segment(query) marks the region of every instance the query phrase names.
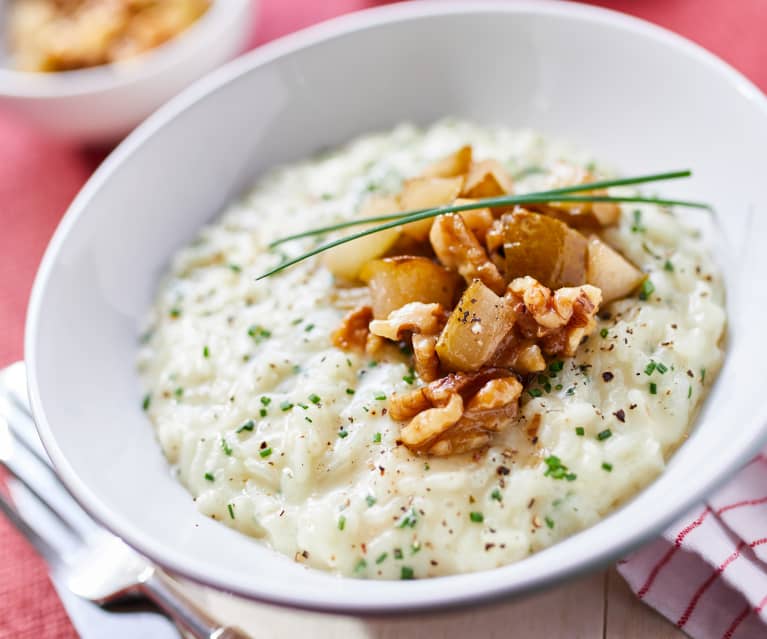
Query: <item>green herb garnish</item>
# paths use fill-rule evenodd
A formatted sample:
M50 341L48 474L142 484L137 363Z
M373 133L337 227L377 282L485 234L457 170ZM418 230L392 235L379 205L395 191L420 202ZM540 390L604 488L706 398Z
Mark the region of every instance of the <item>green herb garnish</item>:
M500 502L502 501L502 495L499 489L498 490L497 488L492 491L491 495L491 499Z
M481 523L484 521L484 517L483 513L476 511L472 511L469 515L470 520L475 523Z
M657 394L657 385L654 381L649 384L649 390L650 394L655 395Z
M234 505L230 503L226 505L231 519L235 519L234 509Z
M272 453L272 449L270 447L259 451L259 453L260 457L265 458L269 457Z
M603 470L608 471L606 472L611 472L613 468L613 465L607 462L603 462L601 466Z
M411 567L405 566L401 566L401 580L409 580L414 579L414 571Z
M346 519L345 516L341 515L338 519L338 523L337 524L338 530L343 531L345 528L346 523Z
M293 408L294 404L293 403L286 400L286 401L281 402L280 407L283 412L289 411L289 410Z
M585 431L584 427L576 427L575 430L575 432L577 436L583 436L585 435Z
M606 338L608 336L608 332L609 332L607 328L602 328L600 331L600 335L602 338Z
M253 431L255 426L255 424L253 420L249 420L236 429L236 433L240 433L244 431Z
M231 456L233 451L232 450L232 449L224 437L221 440L221 446L223 451L227 456Z
M376 502L377 500L374 496L370 495L367 495L365 499L368 506L368 507L372 507Z
M212 473L208 472L207 471L204 475L204 479L210 482L213 482L215 479L214 475Z
M397 526L399 528L403 528L407 527L414 528L417 523L418 519L417 514L414 509L410 508L412 509L402 517Z
M574 481L578 476L574 473L570 472L568 467L561 462L560 458L554 455L552 455L543 460L547 467L544 476L549 476L553 479L560 480Z
M207 359L208 358L209 358L210 353L209 348L207 345L203 347L203 357Z
M142 404L142 408L145 412L146 411L148 410L151 404L151 396L152 395L148 394L143 398Z
M710 206L704 203L632 196L584 195L569 195L571 194L623 185L636 184L687 177L692 174L688 170L587 183L540 192L480 199L470 203L404 212L368 218L352 220L295 234L281 238L271 243L270 248L286 242L305 237L316 236L349 227L379 222L384 223L323 244L295 258L283 261L278 265L259 276L258 280L268 277L308 258L335 247L353 240L404 224L452 212L527 203L564 202L642 202L669 206L678 205L712 210Z
M372 443L380 443L382 440L382 436L380 432L376 432L373 437L372 441L374 442Z
M597 434L597 438L599 441L603 441L611 437L612 433L610 429L605 429Z
M316 405L317 405L321 402L321 398L316 394L312 393L308 398L310 402Z
M639 295L639 299L645 301L650 297L655 290L655 286L649 278L644 280L641 286Z
M553 520L548 516L546 516L545 519L546 524L548 528L553 529L555 524Z

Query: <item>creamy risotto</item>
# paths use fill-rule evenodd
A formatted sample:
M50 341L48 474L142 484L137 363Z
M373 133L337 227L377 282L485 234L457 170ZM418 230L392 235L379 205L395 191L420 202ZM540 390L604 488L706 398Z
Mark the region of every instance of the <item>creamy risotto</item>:
M320 259L312 258L262 281L255 278L280 260L307 251L318 239L301 239L270 250L269 243L282 236L355 216L370 194L392 194L430 163L470 143L475 159L496 158L512 178L516 194L544 189L562 161L600 175L607 173L592 158L528 132L447 120L422 131L406 124L386 133L366 136L336 151L267 173L241 202L235 204L174 257L149 316L138 363L147 394L143 405L155 426L159 442L200 511L310 566L358 578L420 578L487 569L511 563L591 525L655 478L684 437L720 365L725 318L721 280L697 233L685 224L686 210L671 211L651 204L624 204L618 223L600 232L603 239L648 275L639 292L601 306L596 322L573 357L547 357L544 371L519 377L524 389L513 421L476 450L446 456L402 445L403 423L391 419L392 401L424 385L407 353L389 349L381 356L334 346L331 340L358 289L341 287Z

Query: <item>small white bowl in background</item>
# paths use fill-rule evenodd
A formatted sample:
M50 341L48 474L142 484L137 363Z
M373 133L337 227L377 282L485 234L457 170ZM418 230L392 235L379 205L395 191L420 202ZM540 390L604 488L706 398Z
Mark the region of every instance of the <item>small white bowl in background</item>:
M50 73L21 72L13 69L5 44L5 34L0 32L0 109L16 112L33 124L61 138L91 144L114 142L126 134L161 105L194 81L243 51L254 26L255 0L215 0L209 10L187 29L171 40L141 55L118 63L78 70ZM0 0L0 26L4 23L3 16L9 4L9 0Z

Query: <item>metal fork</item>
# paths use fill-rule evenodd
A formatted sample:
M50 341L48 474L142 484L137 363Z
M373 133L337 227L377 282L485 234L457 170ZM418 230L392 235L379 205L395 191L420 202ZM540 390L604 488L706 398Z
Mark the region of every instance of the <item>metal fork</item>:
M0 493L0 510L44 558L55 575L74 593L101 606L139 597L152 601L182 629L196 639L248 639L248 635L236 628L222 626L182 593L172 578L134 551L118 538L104 530L85 513L68 493L54 471L37 435L28 406L23 364L15 364L0 372L0 464L43 508L34 519L27 517Z

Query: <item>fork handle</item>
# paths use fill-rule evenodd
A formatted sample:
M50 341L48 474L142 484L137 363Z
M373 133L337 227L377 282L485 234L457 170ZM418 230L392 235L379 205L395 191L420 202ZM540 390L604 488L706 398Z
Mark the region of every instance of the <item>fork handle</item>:
M196 639L251 639L248 635L236 628L222 626L183 593L172 579L158 568L150 567L141 575L139 587L142 593L156 604L173 619L176 624L189 633Z

